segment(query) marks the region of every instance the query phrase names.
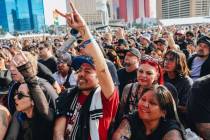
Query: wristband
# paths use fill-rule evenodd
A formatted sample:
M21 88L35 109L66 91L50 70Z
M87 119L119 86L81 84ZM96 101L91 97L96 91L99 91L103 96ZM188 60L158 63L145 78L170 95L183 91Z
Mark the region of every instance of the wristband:
M94 40L95 39L91 38L85 41L80 45L78 47L79 49L83 49L89 44L93 42Z

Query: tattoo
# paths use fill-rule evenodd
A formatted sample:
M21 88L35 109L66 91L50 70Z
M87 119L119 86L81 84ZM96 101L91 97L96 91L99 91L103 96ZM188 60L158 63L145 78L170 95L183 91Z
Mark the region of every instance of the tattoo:
M118 130L122 133L120 133L120 139L123 140L127 140L131 138L131 130L130 125L127 119L123 119L125 120L121 120L123 121L121 122L119 128L118 126Z
M0 110L0 122L2 122L1 126L2 125L5 129L6 128L8 127L8 123L7 112L3 110Z
M162 140L182 140L182 138L181 133L177 130L171 130L165 134Z
M210 123L200 123L196 124L196 127L198 131L202 138L203 137L205 139L209 140L210 138Z

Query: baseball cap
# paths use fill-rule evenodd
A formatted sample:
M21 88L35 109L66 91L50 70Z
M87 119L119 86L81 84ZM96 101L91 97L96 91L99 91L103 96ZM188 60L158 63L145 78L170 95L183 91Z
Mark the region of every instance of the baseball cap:
M191 31L187 31L186 34L187 35L194 37L194 33Z
M203 36L199 38L197 42L197 44L201 43L205 43L206 44L210 47L210 38L206 36Z
M118 46L123 45L128 45L128 42L124 39L119 39L118 42Z
M77 56L72 59L72 63L71 66L75 69L73 70L78 70L81 66L82 64L86 63L90 65L94 68L95 67L92 57L88 56L81 55L83 56Z
M179 30L174 34L177 35L184 35L185 33L185 31L183 30Z
M151 36L149 33L144 33L142 36L142 38L146 39L149 43L150 42Z
M154 41L155 44L160 43L166 46L167 46L167 41L163 38L159 38L158 40Z
M130 49L126 50L126 52L130 52L131 53L140 59L141 57L140 51L138 49L131 47L133 48L128 48Z

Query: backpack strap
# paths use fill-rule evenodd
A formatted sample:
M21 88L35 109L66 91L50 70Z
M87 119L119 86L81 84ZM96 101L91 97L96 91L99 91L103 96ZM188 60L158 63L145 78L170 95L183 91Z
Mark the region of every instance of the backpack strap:
M72 71L73 70L70 70L65 81L63 85L65 88L70 88L71 86L69 82L69 79L71 75Z
M128 114L129 108L129 100L131 96L134 84L135 83L132 83L129 90L128 95L126 99L125 112L127 114Z

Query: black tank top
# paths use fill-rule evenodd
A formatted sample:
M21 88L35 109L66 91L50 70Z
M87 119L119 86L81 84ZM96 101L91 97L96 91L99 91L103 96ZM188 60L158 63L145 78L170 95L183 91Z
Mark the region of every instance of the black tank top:
M137 112L133 114L128 116L127 118L130 124L131 128L131 139L134 140L162 140L165 134L171 130L176 130L180 131L181 134L182 132L177 122L173 120L169 120L161 119L159 124L157 128L150 135L146 135L145 129L142 120L140 120Z

